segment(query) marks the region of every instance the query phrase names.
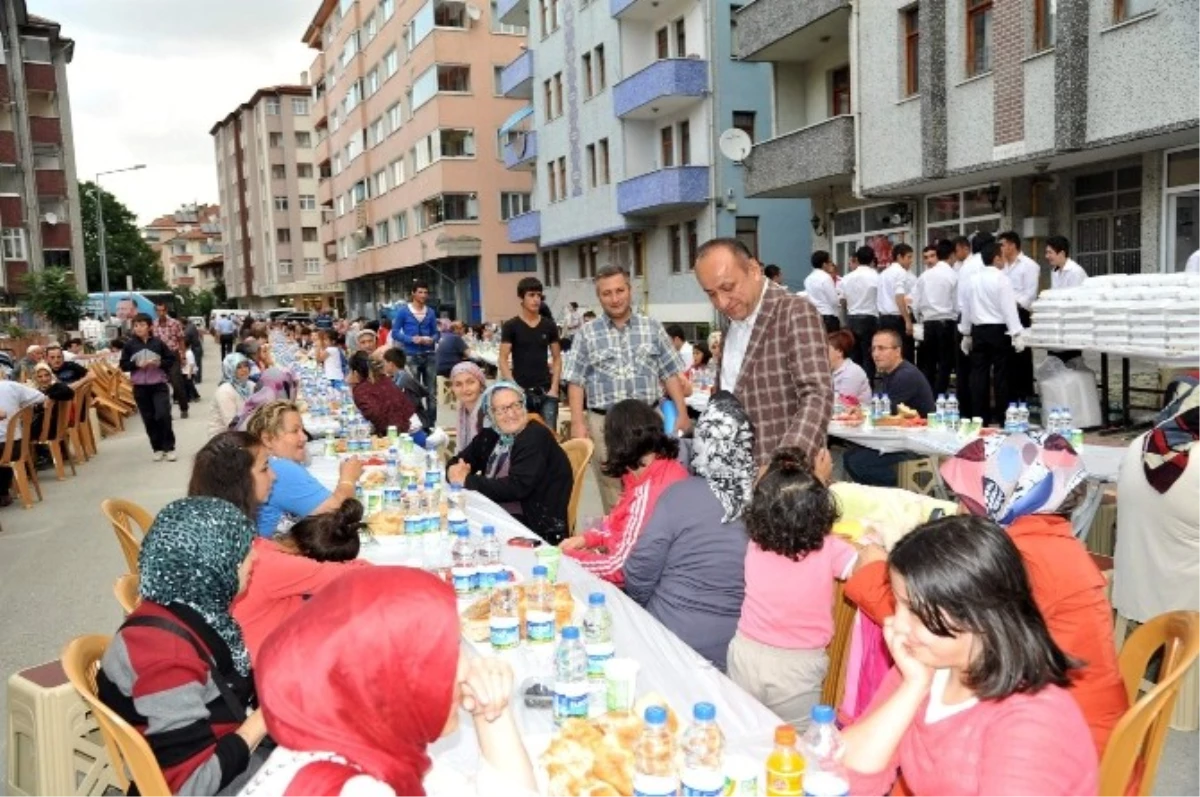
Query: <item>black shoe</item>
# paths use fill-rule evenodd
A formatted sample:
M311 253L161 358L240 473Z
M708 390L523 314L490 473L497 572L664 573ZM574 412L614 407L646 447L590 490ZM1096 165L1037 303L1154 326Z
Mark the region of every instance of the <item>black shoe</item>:
M181 419L186 419L189 417L188 414L188 410L186 409L181 409Z

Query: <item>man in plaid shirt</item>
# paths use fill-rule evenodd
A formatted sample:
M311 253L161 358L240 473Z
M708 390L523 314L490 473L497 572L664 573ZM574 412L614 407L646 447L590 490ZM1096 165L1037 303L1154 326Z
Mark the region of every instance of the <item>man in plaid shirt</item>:
M572 420L572 439L591 438L596 446L592 464L599 484L603 509L607 515L619 499L622 491L621 481L604 475L599 468L608 455L604 439L604 421L609 409L622 400L635 399L654 405L665 392L676 406L675 433L685 431L690 427L680 375L686 368L659 321L632 313L630 280L627 272L619 266L607 266L599 271L594 280L597 295L605 314L583 325L575 336L561 381L569 383L568 394Z
M754 453L761 470L766 467L773 452L781 446L799 446L813 458L824 448L832 407L832 391L825 330L819 315L811 303L765 278L760 265L740 240L719 237L704 244L698 251L694 274L716 310L730 323L723 339L717 389L731 390L744 407L755 429Z
M185 331L182 323L169 315L168 306L164 303L156 303L156 319L153 324L152 331L153 336L161 340L171 353L178 355L181 343L185 340ZM168 375L175 400L179 406L181 419L187 419L189 402L188 392L185 388L180 364L177 357Z

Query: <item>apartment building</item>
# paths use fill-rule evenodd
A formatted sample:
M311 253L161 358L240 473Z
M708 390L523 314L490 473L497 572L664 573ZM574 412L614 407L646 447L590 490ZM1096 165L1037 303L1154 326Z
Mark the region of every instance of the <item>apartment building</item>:
M46 266L73 269L80 289L86 289L86 274L66 67L73 57L74 41L62 36L59 23L29 14L25 0L8 0L0 5L0 231L0 289L15 295L24 292L23 275Z
M784 203L749 199L743 191L741 167L718 153L718 137L725 129L742 128L753 138L765 136L770 120L770 68L733 59L732 7L728 3L681 0L499 0L500 22L529 27L529 47L504 69L500 80L506 95L528 103L500 129L509 169L531 171L536 177L533 207L509 221L509 240L538 242L542 276L555 307L572 300L589 307L597 304L591 279L599 268L611 263L623 266L633 275L638 304L659 320L704 324L712 320L712 308L691 273L698 245L715 236L737 236L765 263L780 264L790 284L798 287L808 270L808 204L802 201Z
M214 205L192 203L181 206L176 212L156 218L142 229L143 237L160 258L160 266L165 280L171 287L187 287L197 291L215 289L218 284L223 284L224 256L220 208Z
M211 128L218 176L223 252L223 280L228 298L240 308L265 309L289 306L305 310L342 306L344 287L340 282L326 279L323 249L320 238L321 216L318 206L315 155L316 136L311 85L303 84L262 88Z
M1024 251L1040 260L1045 237L1058 233L1071 239L1074 258L1091 274L1178 271L1200 244L1200 155L1197 148L1198 0L874 0L870 2L754 0L736 14L741 57L774 65L774 127L771 138L756 145L747 161L747 191L756 196L811 198L818 245L831 249L842 266L855 246L869 243L886 262L896 241L915 244L985 230L1014 229L1027 240Z
M532 184L529 174L506 170L496 132L521 103L502 97L499 84L500 70L521 51L525 31L500 25L494 5L475 0L323 0L302 40L318 52L312 65L319 201L323 214L322 234L329 278L345 282L349 312L375 318L380 307L407 299L414 279L427 280L437 312L472 322L499 319L513 313L518 279L538 269L533 245L508 241L505 221L515 209L527 208Z

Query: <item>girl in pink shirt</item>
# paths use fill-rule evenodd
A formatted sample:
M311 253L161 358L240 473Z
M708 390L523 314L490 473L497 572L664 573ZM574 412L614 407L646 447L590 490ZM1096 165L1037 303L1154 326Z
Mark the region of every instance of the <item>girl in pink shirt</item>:
M745 595L737 630L728 650L728 675L787 723L805 729L812 707L818 703L828 666L825 649L833 636L833 600L835 581L847 578L857 559L854 547L830 533L840 514L835 497L827 488L829 452L819 455L822 471L819 477L801 449L784 447L775 451L767 470L755 488L751 503L743 517L750 543L745 557Z
M1095 747L1079 706L1064 688L1076 663L1055 645L1033 599L1022 557L1007 533L989 519L961 514L926 523L902 539L889 554L890 583L896 598L896 614L885 620L883 633L896 665L875 697L866 715L844 732L846 765L853 794L887 794L900 775L911 794L989 795L994 794L1080 795L1098 793L1098 768Z

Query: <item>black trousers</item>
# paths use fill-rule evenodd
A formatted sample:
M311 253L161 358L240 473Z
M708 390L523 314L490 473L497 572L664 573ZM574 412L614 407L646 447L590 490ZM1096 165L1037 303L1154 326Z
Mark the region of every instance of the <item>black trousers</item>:
M9 496L13 480L13 470L9 467L0 468L0 496ZM24 440L18 439L13 442L13 460L17 459L21 454L23 445L25 445ZM14 467L23 467L23 465L14 465ZM0 447L4 444L0 442Z
M1031 349L1027 348L1020 353L1013 351L1009 368L1010 380L1010 401L1026 401L1034 395L1033 354ZM1028 328L1031 323L1031 312L1018 306L1018 313L1020 321L1023 327Z
M900 336L902 343L902 354L904 359L915 364L915 342L911 335L906 333L906 327L903 316L896 314L884 314L879 317L879 329L890 329L896 331Z
M869 380L873 381L875 368L871 352L872 338L878 328L878 317L868 315L850 315L846 321L849 329L855 337L855 346L850 358L865 370Z
M956 333L957 322L949 320L924 321L924 338L918 350L918 366L931 386L934 395L945 394L949 389L951 373L956 365L956 356L959 352Z
M1001 324L977 325L972 328L972 338L970 388L973 412L984 419L985 425L1002 421L1010 399L1009 370L1012 361L1013 347L1005 325Z
M959 403L961 418L969 418L981 415L975 409L971 398L970 379L971 363L970 356L961 352L961 343L964 337L956 331L955 339L956 353L956 393Z
M179 407L182 413L187 413L189 402L189 393L182 373L181 364L177 361L171 368L168 376L170 381L174 401Z
M133 385L134 398L147 433L153 452L169 452L175 450L175 438L172 425L170 391L165 383L151 385Z
M821 316L825 329L827 333L832 333L837 331L841 328L840 319L837 315L823 315Z
M231 335L220 335L219 339L222 363L225 357L233 351L234 345L234 335L230 334Z

